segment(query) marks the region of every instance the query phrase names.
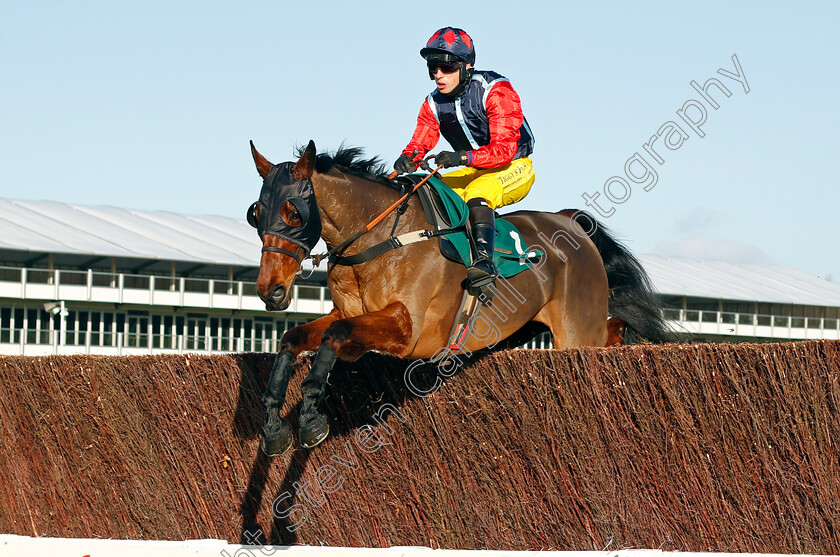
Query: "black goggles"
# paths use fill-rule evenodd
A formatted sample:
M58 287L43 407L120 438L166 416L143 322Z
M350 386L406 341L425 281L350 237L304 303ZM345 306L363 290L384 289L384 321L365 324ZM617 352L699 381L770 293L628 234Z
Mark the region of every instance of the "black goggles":
M430 77L433 79L439 68L443 74L450 74L454 73L460 69L460 62L429 61L427 65Z

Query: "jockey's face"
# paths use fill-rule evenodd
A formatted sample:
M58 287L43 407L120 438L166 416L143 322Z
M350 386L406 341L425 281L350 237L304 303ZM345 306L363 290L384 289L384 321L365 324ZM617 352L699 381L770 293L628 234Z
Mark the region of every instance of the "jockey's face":
M444 73L442 69L438 67L433 74L438 90L444 94L448 94L455 90L459 83L460 79L460 72L457 70L451 73ZM467 69L471 67L471 64L466 64Z

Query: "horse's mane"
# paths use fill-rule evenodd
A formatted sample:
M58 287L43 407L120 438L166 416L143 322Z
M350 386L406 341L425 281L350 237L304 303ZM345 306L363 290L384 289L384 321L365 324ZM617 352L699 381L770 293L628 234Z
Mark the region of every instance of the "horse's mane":
M362 148L342 145L333 153L319 153L316 158L315 170L320 173L325 173L335 167L344 172L373 181L389 184L388 175L388 167L382 159L376 156L364 159L364 152ZM297 155L301 156L306 147L297 147Z

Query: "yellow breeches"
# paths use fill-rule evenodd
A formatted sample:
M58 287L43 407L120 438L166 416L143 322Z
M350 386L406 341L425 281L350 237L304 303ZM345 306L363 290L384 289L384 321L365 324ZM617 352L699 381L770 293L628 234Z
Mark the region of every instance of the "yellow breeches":
M466 201L476 198L482 198L486 200L491 208L495 209L518 202L528 194L535 180L535 175L530 158L524 157L513 161L505 166L491 169L482 169L467 167L442 175L442 181Z

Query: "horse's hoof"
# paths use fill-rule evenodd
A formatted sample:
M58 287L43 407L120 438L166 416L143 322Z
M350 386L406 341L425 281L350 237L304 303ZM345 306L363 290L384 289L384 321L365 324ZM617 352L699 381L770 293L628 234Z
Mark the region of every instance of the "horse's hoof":
M291 448L294 440L294 434L290 425L284 420L280 419L264 426L261 433L261 447L264 453L270 457L281 455Z
M300 444L303 448L310 449L315 447L324 441L328 437L330 429L329 424L325 415L321 414L315 416L311 416L307 419L301 418L301 423L299 426L299 440Z

